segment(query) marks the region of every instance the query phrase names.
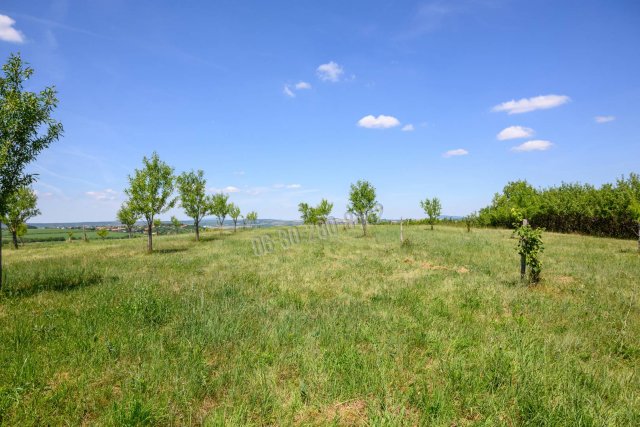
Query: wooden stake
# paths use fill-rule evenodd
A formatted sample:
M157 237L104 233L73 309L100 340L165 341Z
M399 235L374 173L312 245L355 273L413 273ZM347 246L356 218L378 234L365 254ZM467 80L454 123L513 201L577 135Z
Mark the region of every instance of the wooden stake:
M521 257L520 270L521 276L521 280L525 280L526 270L526 258L524 254L522 254ZM528 225L528 221L527 219L523 219L522 225L523 227Z

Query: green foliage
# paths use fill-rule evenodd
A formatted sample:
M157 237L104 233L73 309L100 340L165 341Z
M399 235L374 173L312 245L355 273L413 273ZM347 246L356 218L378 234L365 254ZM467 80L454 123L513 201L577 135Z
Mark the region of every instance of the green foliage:
M463 220L467 229L467 232L470 232L472 227L476 226L478 223L478 217L477 212L474 211L463 218Z
M228 201L229 195L222 193L218 193L213 196L211 204L209 211L215 216L217 217L220 229L223 226L225 218L229 213L229 206Z
M440 200L436 197L432 199L427 198L423 201L420 201L420 205L428 217L428 223L430 224L432 231L434 225L437 221L441 213L441 204Z
M108 230L103 228L104 229L100 229L96 230L96 234L103 240L106 239L109 233L109 231Z
M298 209L301 214L301 218L304 224L308 224L315 225L322 224L326 223L329 216L333 208L333 203L328 202L324 197L319 204L315 207L310 206L306 203L301 203L298 205Z
M202 169L196 172L192 171L183 173L177 177L177 187L180 198L181 205L187 215L193 219L196 235L196 240L199 240L199 225L204 216L208 215L213 204L213 195L206 195L206 181Z
M176 232L182 227L182 223L174 216L171 216L171 222L174 227Z
M134 213L141 216L146 220L148 229L148 244L147 249L150 253L153 249L152 242L152 230L155 216L163 213L175 206L176 200L171 198L174 190L174 181L173 168L161 161L158 155L154 152L150 159L144 156L143 161L144 166L141 170L136 169L133 176L129 176L130 187L124 191L129 198L128 204Z
M347 208L347 211L357 216L362 225L364 235L367 235L367 223L372 213L375 213L378 203L376 200L376 191L374 186L366 180L358 180L356 184L351 184L350 188L349 201Z
M253 211L247 213L246 217L245 217L248 222L252 225L254 225L256 224L258 219L258 215L257 212Z
M534 227L542 227L546 230L567 233L576 233L624 238L633 238L637 229L638 213L634 211L634 201L640 200L640 177L633 173L627 178L623 177L617 180L615 184L605 184L598 188L588 184L570 184L564 183L559 186L536 190L525 181L518 181L507 184L501 193L495 195L491 205L481 210L479 220L484 225L504 227L511 227L514 222L512 208L519 210L530 222Z
M540 256L544 250L542 235L543 229L539 228L534 228L528 223L523 226L523 216L521 212L514 208L512 212L512 216L515 220L514 225L514 235L519 239L516 247L517 253L525 258L525 263L529 271L529 282L534 284L539 282L542 269L542 264Z
M72 242L74 235L74 231L70 230L71 231L67 231L68 241L68 242Z
M39 153L60 137L63 131L62 125L50 116L58 104L57 93L53 87L47 87L39 93L24 91L24 84L33 75L33 69L23 62L20 55L11 54L7 62L2 68L4 75L0 77L0 215L6 214L8 199L18 188L25 187L32 183L34 179L33 175L24 173L25 166L33 161Z
M25 225L26 221L31 218L40 214L40 211L36 208L37 200L36 193L28 187L21 187L7 197L5 212L6 214L1 217L0 221L6 225L13 238L14 248L18 248L17 234L20 227Z
M233 203L228 204L228 212L234 223L234 232L236 231L237 223L239 216L240 218L241 211L239 207Z
M134 227L140 216L131 208L129 204L125 202L121 206L117 213L117 219L125 226L130 238Z

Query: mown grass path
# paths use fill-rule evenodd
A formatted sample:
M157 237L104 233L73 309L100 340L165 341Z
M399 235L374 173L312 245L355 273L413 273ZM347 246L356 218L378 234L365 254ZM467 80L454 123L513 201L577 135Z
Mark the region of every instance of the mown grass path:
M404 230L412 245L400 248L397 226L372 226L372 237L362 238L359 230L343 230L326 240L303 238L300 244L256 258L250 240L258 234L277 232L273 229L227 233L209 232L197 243L188 235L155 238L156 253L144 254L144 239L32 244L17 251L4 249L8 284L0 299L0 425L108 424L311 425L640 425L640 261L634 242L546 233L543 282L534 288L519 284L519 262L509 230L475 230L469 234L459 228L412 226Z

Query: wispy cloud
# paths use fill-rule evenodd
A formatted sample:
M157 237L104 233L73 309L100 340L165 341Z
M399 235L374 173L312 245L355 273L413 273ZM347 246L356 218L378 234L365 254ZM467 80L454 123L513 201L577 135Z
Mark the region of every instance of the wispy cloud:
M407 124L400 129L405 132L410 132L415 130L415 128L413 124Z
M207 190L211 193L224 193L228 194L233 193L237 193L241 191L238 187L232 186L227 186L223 188L220 188L212 187Z
M376 117L372 115L367 115L359 120L356 124L360 127L371 129L385 129L395 127L400 125L400 121L396 118L392 116L380 115Z
M541 151L545 151L551 148L554 145L550 141L542 140L532 140L511 148L512 151L520 152Z
M24 34L20 31L14 28L15 20L8 16L0 14L0 40L13 43L23 43L25 40Z
M298 90L307 90L312 88L311 84L307 82L301 81L295 84L295 89Z
M328 63L322 64L318 66L316 71L318 76L322 81L337 82L341 79L344 74L344 68L332 60Z
M535 132L531 128L519 126L511 126L502 130L497 136L497 140L506 140L522 138L527 138L533 136Z
M89 191L84 194L97 201L112 201L118 199L118 193L111 189L107 189L100 191Z
M283 93L287 96L291 98L293 98L296 96L289 86L290 85L285 84L283 89Z
M554 108L562 105L570 101L569 97L565 95L559 95L549 94L551 95L546 95L529 98L523 98L519 100L513 100L502 103L493 107L492 112L506 112L509 114L519 114L538 110Z
M594 121L599 124L610 122L615 120L617 118L614 116L608 115L610 116L596 116L594 117Z
M464 156L469 154L469 152L465 149L459 148L461 149L456 149L450 150L444 153L443 152L443 157L448 158L458 156Z

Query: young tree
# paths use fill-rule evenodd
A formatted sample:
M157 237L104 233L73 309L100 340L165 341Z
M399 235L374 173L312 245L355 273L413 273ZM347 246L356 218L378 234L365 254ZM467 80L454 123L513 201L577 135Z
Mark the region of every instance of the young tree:
M301 218L305 224L310 224L314 225L327 223L326 222L333 208L333 203L329 203L326 199L321 199L321 202L315 207L310 206L306 203L301 203L298 205L298 209L301 214Z
M638 253L640 253L640 201L636 200L633 200L631 204L630 209L631 213L637 224L636 234L638 237Z
M135 214L139 215L144 218L147 223L147 232L148 242L147 249L149 253L153 251L152 233L155 216L164 213L175 205L176 199L171 199L174 188L174 181L173 168L160 160L158 155L154 152L150 159L146 157L143 158L144 167L140 170L136 169L133 176L129 176L130 187L124 191L129 197L128 204Z
M130 239L132 237L133 229L136 223L140 217L131 208L128 203L123 203L120 209L117 213L117 219L124 225L127 230Z
M217 217L219 226L221 231L224 223L225 218L229 213L229 207L228 200L229 196L223 193L218 193L213 196L212 203L210 207L210 212Z
M98 230L97 229L96 234L103 240L105 240L109 233L108 229L102 228Z
M1 222L5 224L11 234L14 247L18 250L18 232L21 226L29 219L40 214L40 211L36 208L37 198L35 192L28 187L21 187L7 198L7 206L5 210L6 214L1 217Z
M430 225L432 230L434 229L434 225L438 218L441 214L441 204L438 198L434 197L433 199L426 198L425 200L420 202L422 208L428 217L428 221Z
M258 219L258 215L257 212L253 211L252 211L248 213L247 212L246 219L251 225L255 225L256 224Z
M196 241L199 241L199 233L200 223L204 216L208 215L213 202L213 196L205 194L206 190L206 182L202 169L196 172L192 171L182 173L177 179L177 186L180 197L181 205L189 217L193 219L195 230Z
M18 189L30 185L34 180L34 175L24 173L25 166L35 159L39 153L60 137L63 132L62 124L54 120L51 116L58 103L57 94L53 87L47 87L39 93L23 91L24 83L33 75L33 69L23 62L20 56L12 54L2 68L3 74L0 78L0 217L6 214L8 198ZM0 290L2 287L2 269L1 248L0 244Z
M239 207L234 204L235 203L230 203L228 206L228 212L234 223L234 232L236 232L238 217L239 217L241 212Z
M355 184L351 184L349 199L350 203L347 207L348 211L357 216L362 225L364 235L367 235L367 223L370 216L376 209L378 204L376 200L376 192L372 184L367 181L360 180Z
M159 231L161 224L162 226L162 221L158 218L157 218L153 220L153 226L156 231L156 236L159 236Z
M171 222L174 227L176 234L178 234L179 230L182 226L182 223L174 216L171 217Z
M478 216L476 212L474 211L463 218L464 221L467 229L467 232L471 232L471 228L477 224L478 222Z

